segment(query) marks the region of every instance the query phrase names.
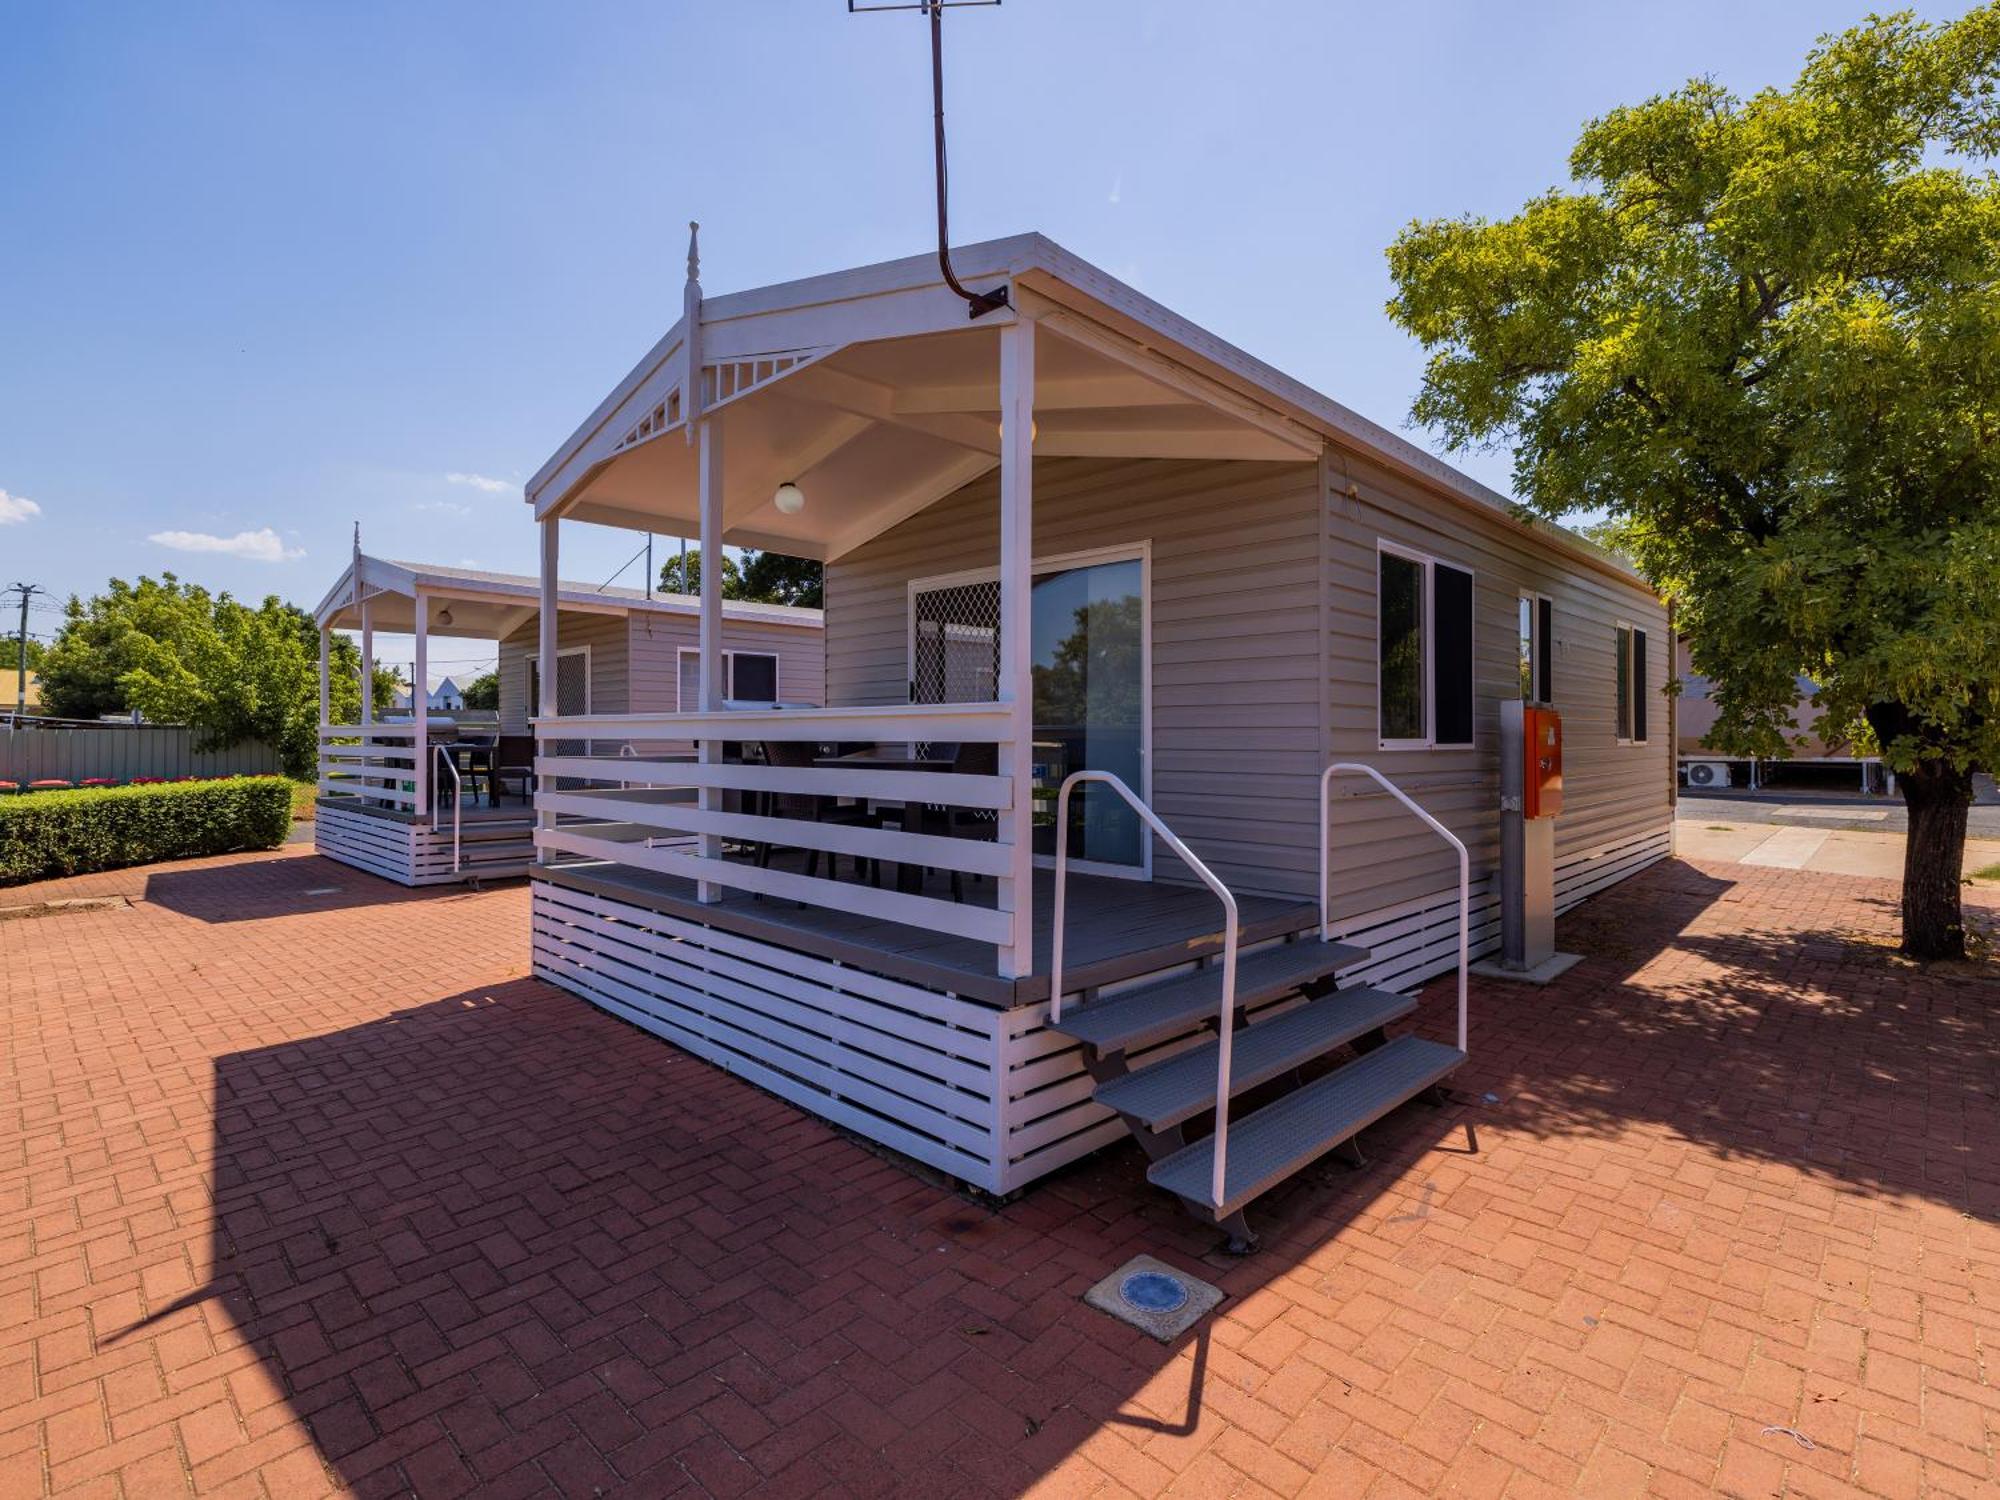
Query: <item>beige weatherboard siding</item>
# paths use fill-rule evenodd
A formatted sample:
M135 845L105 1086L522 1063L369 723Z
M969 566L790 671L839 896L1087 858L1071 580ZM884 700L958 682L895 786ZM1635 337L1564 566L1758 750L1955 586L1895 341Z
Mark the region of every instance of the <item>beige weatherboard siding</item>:
M593 713L677 712L676 663L679 651L698 649L698 615L682 610L637 610L622 616L561 615L560 643L563 650L590 645ZM817 611L797 611L808 618L796 622L725 615L724 649L777 655L779 663L778 696L785 702L818 704L824 701L824 641ZM499 642L501 731L511 734L527 733L529 665L537 651L537 626L530 620Z
M1554 705L1565 716L1566 806L1557 828L1559 861L1663 832L1671 819L1666 611L1642 584L1564 552L1502 515L1479 516L1356 458L1326 466L1269 462L1055 459L1037 462L1034 526L1037 559L1144 544L1150 553L1152 806L1234 889L1305 896L1317 893L1317 775L1328 759L1363 760L1381 768L1468 842L1477 879L1490 875L1498 858L1498 700L1517 693L1517 609L1523 591L1552 599ZM907 702L909 584L979 566L997 552L997 485L991 477L972 483L828 566L827 692L834 705ZM1381 749L1377 729L1377 551L1383 542L1473 572L1474 744L1465 748ZM1448 849L1385 798L1337 796L1336 912L1351 918L1445 892L1455 869ZM1615 621L1648 632L1649 743L1615 745ZM1186 879L1180 865L1155 853L1155 879ZM1362 790L1350 778L1335 783L1338 795Z
M1317 744L1316 476L1310 463L1066 459L1037 462L1033 548L1038 559L1145 544L1150 553L1152 804L1169 826L1208 859L1225 882L1248 891L1302 892L1307 888ZM999 548L997 479L980 479L828 566L827 689L831 704L900 704L909 701L909 583L991 565ZM1155 877L1174 878L1181 866L1155 851Z
M1467 843L1476 880L1495 871L1499 854L1498 703L1518 694L1518 601L1525 592L1552 600L1552 704L1563 720L1565 801L1556 825L1557 865L1668 830L1672 816L1673 757L1666 686L1671 671L1666 609L1645 585L1613 568L1594 565L1509 517L1469 510L1357 455L1329 461L1326 499L1329 758L1375 764ZM1384 543L1473 572L1474 742L1470 748L1382 749L1378 725L1378 549ZM1334 806L1336 912L1347 917L1411 901L1452 884L1456 861L1448 849L1384 796L1337 796ZM1649 738L1643 745L1616 742L1616 627L1621 621L1646 631ZM1336 780L1336 794L1362 792L1358 777Z

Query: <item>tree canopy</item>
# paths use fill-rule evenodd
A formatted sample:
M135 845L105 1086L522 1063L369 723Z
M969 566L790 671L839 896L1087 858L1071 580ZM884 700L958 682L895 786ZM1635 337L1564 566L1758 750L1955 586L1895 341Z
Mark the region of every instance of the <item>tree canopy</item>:
M724 553L722 590L724 598L814 608L823 607L823 564L767 551L744 549L740 561ZM677 553L660 568L660 588L669 593L699 594L701 574L701 549L691 547L686 554L686 577L682 575L682 559Z
M44 709L60 717L91 718L136 710L157 722L184 723L199 731L204 749L257 740L272 745L292 776L308 776L317 758L318 690L318 632L310 614L271 595L254 607L166 574L132 583L114 578L103 595L68 600L65 622L44 656L41 672ZM330 647L331 713L337 722L352 722L359 712L359 652L352 640L336 632ZM377 666L377 702L387 704L393 678Z
M1988 164L2000 145L2000 6L1985 5L1946 25L1895 14L1819 40L1792 87L1740 97L1706 78L1589 123L1570 158L1571 187L1551 190L1499 222L1469 216L1412 223L1391 246L1392 316L1431 351L1414 414L1456 446L1512 444L1520 498L1543 516L1603 511L1620 546L1677 607L1697 669L1714 680L1717 749L1768 756L1788 750L1799 676L1812 679L1829 728L1868 725L1913 800L1904 943L1912 952L1914 863L1950 854L1920 837L1918 804L1954 805L1961 844L1970 771L2000 764L2000 192ZM1956 862L1941 877L1957 924Z

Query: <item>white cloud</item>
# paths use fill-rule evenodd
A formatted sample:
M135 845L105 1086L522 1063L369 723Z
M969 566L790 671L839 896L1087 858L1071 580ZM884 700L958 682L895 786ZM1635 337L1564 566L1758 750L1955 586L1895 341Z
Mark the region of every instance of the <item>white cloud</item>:
M1115 177L1107 198L1108 204L1116 206L1122 202L1122 175Z
M205 533L173 530L151 533L147 540L175 550L199 553L219 553L254 561L275 562L294 560L305 556L304 549L287 548L274 530L267 527L254 531L245 531L226 537Z
M516 488L507 481L479 474L454 471L446 474L445 479L448 483L470 487L486 493L505 494Z
M24 497L11 495L0 489L0 525L21 523L40 515L42 510L39 504Z
M473 514L473 507L460 502L448 500L429 500L418 502L414 508L421 512L436 512L463 517Z

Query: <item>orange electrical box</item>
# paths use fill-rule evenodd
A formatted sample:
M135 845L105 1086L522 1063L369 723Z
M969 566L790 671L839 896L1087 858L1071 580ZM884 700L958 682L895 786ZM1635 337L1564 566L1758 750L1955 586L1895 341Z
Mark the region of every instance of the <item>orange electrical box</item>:
M1555 816L1561 812L1563 795L1561 718L1554 709L1527 707L1523 711L1523 736L1524 740L1522 806L1524 817L1530 820Z

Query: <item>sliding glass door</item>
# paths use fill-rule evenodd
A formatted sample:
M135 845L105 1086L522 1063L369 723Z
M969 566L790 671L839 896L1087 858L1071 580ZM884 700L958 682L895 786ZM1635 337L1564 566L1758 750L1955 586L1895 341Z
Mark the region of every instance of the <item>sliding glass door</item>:
M1142 549L1037 563L1031 598L1031 663L1034 703L1035 853L1046 861L1054 854L1057 791L1066 775L1083 768L1115 773L1142 799L1148 795L1146 768L1148 711L1147 568ZM910 687L914 702L991 701L998 678L998 584L989 576L914 584L911 591ZM1150 843L1138 818L1113 792L1091 788L1072 795L1069 849L1074 867L1123 874L1150 873Z

